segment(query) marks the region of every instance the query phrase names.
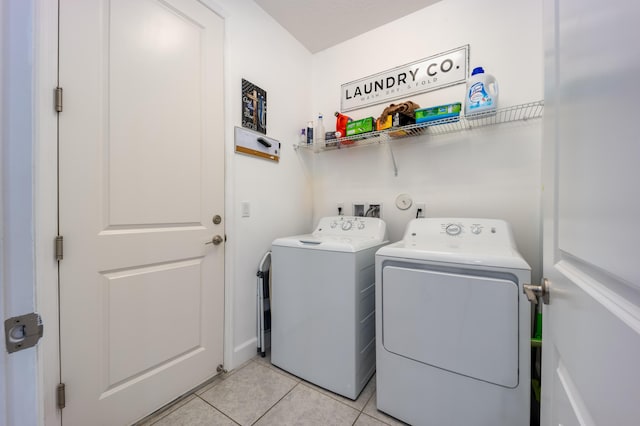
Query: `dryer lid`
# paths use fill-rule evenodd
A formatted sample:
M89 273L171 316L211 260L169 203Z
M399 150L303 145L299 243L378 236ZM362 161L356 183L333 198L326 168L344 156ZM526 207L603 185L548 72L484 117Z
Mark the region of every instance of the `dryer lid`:
M377 255L402 258L443 262L530 270L531 268L518 252L509 224L502 220L492 219L458 218L430 218L426 219L414 219L407 226L403 240L385 247L378 251Z

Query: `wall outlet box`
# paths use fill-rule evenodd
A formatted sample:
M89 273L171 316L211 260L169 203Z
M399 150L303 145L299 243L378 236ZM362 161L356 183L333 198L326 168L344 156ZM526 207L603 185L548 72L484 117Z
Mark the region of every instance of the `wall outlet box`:
M353 216L357 216L362 217L365 215L365 204L363 203L353 203Z
M370 203L369 204L366 213L368 216L378 218L382 218L382 203L374 202Z

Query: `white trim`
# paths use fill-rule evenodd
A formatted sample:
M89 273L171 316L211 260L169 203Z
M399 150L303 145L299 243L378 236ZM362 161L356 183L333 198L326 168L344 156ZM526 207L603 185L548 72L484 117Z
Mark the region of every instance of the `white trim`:
M222 5L220 4L215 0L197 0L203 5L211 10L218 15L223 19L226 19L228 16L228 14Z
M223 362L226 369L231 370L237 366L233 344L234 340L234 288L233 283L235 278L234 273L235 245L233 235L229 235L230 230L235 229L233 185L232 179L233 173L233 151L227 141L234 131L229 131L226 112L231 110L232 105L228 90L230 70L229 61L228 13L217 0L198 0L205 6L217 14L224 20L223 61L223 87L224 105L225 151L225 209L223 221L227 238L225 245L225 279L224 292L225 296L224 313Z
M256 356L257 350L257 337L253 337L234 348L234 359L238 364L231 368L237 367L243 364L249 360Z
M45 323L45 332L38 348L38 404L40 411L38 425L60 425L62 421L60 412L57 408L55 390L60 378L59 357L58 269L53 250L53 242L57 232L57 117L53 107L53 97L54 89L57 85L58 47L58 1L37 0L35 15L36 27L34 31L35 49L35 82L36 94L34 106L36 123L34 161L34 178L35 194L34 225L36 245L35 259L36 277L36 306Z
M596 270L589 264L583 263L572 257L563 253L562 259L554 265L557 271L595 300L598 305L601 305L620 321L625 324L636 333L640 335L640 307L631 301L630 297L622 294L614 288L611 288L615 283L616 278L609 275L605 278L609 280L599 279L603 273ZM623 288L624 284L621 281L618 287Z

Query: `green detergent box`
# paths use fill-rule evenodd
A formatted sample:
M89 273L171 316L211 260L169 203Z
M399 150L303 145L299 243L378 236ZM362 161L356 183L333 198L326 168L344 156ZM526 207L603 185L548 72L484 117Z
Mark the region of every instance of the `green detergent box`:
M415 110L415 115L416 123L422 123L429 122L442 119L455 117L459 119L461 108L461 103L454 103L450 104L420 109ZM456 119L451 121L457 121Z
M373 117L368 117L363 119L352 121L347 123L346 130L346 136L353 136L373 131L375 128L375 121Z

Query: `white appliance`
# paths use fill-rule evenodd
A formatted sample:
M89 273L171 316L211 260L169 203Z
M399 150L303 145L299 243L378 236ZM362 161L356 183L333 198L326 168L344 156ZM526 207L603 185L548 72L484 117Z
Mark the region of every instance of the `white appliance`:
M523 292L523 283L530 283L530 267L518 252L509 226L505 221L486 219L431 218L412 220L407 227L403 240L380 249L376 254L377 408L412 425L529 426L530 369L530 304Z
M386 224L378 218L336 216L322 218L312 234L276 239L272 244L271 363L299 377L338 394L355 400L375 370L375 252L387 242Z

